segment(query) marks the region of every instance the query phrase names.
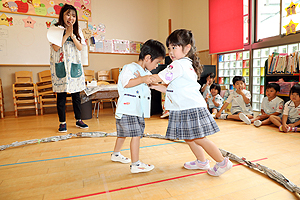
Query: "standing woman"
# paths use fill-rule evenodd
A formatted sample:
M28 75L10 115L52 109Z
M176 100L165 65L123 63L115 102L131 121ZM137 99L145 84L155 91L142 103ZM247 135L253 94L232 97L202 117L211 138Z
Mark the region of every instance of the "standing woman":
M81 119L81 111L80 107L81 101L80 96L80 92L85 89L85 79L82 66L81 59L81 54L82 46L86 44L80 27L79 29L77 12L74 6L67 4L65 4L61 9L59 16L59 21L54 25L58 27L64 28L64 33L61 45L51 43L50 48L50 65L52 81L53 91L57 93L57 109L60 123L58 132L67 132L66 119L65 113L66 103L66 99L67 93L71 93L72 97L72 101L76 122L76 127L85 128L89 128Z

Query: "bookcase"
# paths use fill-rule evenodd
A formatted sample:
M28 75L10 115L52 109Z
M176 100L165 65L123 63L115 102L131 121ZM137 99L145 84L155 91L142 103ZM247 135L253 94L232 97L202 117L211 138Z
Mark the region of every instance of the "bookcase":
M218 55L218 82L221 86L225 86L227 90L228 89L233 89L233 85L232 80L234 76L244 76L246 82L247 88L248 90L249 82L249 51L242 51L238 52L232 53Z

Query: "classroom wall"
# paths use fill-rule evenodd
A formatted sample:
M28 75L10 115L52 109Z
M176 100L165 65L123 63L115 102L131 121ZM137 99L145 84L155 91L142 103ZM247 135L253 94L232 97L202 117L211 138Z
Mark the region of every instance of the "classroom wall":
M183 28L191 29L194 33L198 51L204 50L208 50L208 0L154 0L150 1L146 0L92 0L92 14L93 24L102 23L106 25L105 39L125 39L137 41L145 41L150 38L159 40L164 44L169 33L168 28L168 19L172 19L172 30ZM19 71L28 70L33 72L34 83L38 81L37 73L44 70L49 69L49 67L37 66L32 67L28 66L24 67L16 66L0 66L0 77L2 81L4 93L4 100L5 112L14 110L12 95L12 85L14 81L14 72ZM126 64L137 60L139 56L135 55L96 54L89 54L90 66L83 68L96 71L103 70L108 70L112 68L120 67ZM211 62L207 58L205 62ZM206 65L211 63L202 63Z

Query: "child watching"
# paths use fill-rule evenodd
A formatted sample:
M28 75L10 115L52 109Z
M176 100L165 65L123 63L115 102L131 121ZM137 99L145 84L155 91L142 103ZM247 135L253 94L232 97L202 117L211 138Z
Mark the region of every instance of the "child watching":
M254 122L254 126L258 127L262 125L264 125L271 124L270 117L272 115L281 117L281 115L283 111L284 100L278 97L277 95L280 90L280 88L279 84L275 83L269 83L266 88L266 97L264 97L261 106L261 115L258 116L252 119L251 118L251 122Z
M278 127L279 127L279 131L286 132L284 133L292 131L296 132L298 131L297 126L299 126L300 124L300 85L298 84L296 85L295 85L291 88L289 96L290 96L290 100L285 103L283 113L282 120L279 116L271 115L270 117L270 121Z
M219 84L213 83L210 87L210 95L208 92L205 99L206 103L207 102L210 113L212 113L213 118L215 118L216 114L221 108L223 104L223 98L220 96L221 88Z
M204 80L206 80L206 84L203 85L201 89L201 93L203 94L203 97L206 97L207 93L210 93L210 86L214 83L215 75L214 73L210 73L206 75L206 79Z
M139 155L140 139L143 135L145 126L145 122L144 118L150 118L151 93L148 85L152 83L151 70L155 69L165 56L165 48L163 44L154 40L148 40L142 46L138 61L124 66L119 76L118 83L118 89L119 97L115 115L116 119L117 137L113 154L111 156L112 161L124 163L129 163L131 160L120 154L121 149L126 137L131 137L130 150L132 162L131 169L131 173L147 172L152 170L155 166L142 163L139 159Z
M250 104L250 100L251 96L250 92L244 89L245 87L245 81L244 77L240 76L235 76L233 79L233 87L237 90L232 92L231 93L228 98L225 102L221 109L220 109L216 115L217 118L222 119L228 119L241 120L245 122L246 124L250 125L251 123L251 119L253 118L253 114L252 109ZM231 110L231 115L227 114L221 114L222 112L230 103L232 103Z

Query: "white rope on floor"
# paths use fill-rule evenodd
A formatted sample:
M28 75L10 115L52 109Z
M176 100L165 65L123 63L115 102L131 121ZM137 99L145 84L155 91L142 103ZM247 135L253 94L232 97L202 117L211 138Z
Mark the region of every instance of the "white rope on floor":
M252 163L251 161L247 161L246 158L242 157L238 157L238 156L232 153L222 149L220 149L221 152L223 156L242 164L246 163L246 166L250 168L260 172L266 175L270 178L276 181L282 185L291 192L293 192L299 199L300 197L300 188L280 173L276 171L258 163ZM0 146L0 150L2 151L8 148L15 147L32 144L51 142L55 142L69 139L74 138L87 138L108 137L110 136L115 137L117 136L117 132L110 133L100 132L78 132L80 133L72 134L72 133L65 135L58 136L54 136L46 138L38 139L28 140L20 142L17 141L13 143L8 145L4 145ZM148 133L143 135L143 137L163 139L170 140L165 138L165 136L158 134L148 134Z

